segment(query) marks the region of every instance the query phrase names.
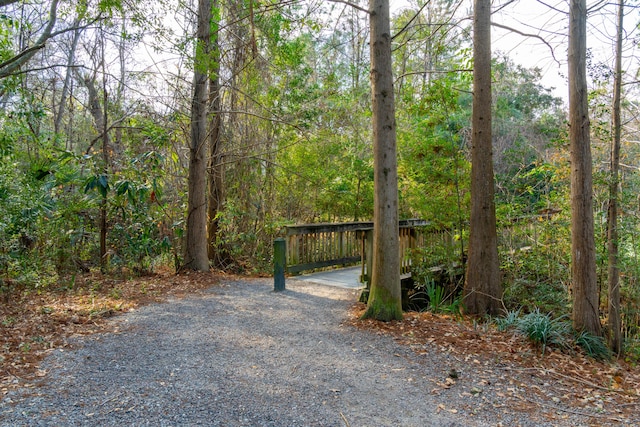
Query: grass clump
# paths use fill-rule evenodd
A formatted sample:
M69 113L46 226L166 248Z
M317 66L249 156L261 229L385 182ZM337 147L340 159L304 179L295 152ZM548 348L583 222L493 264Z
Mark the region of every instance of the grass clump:
M603 361L611 359L612 354L605 341L602 337L594 335L586 331L575 334L575 343L584 350L586 354L594 359Z
M505 331L511 328L516 327L520 319L521 312L519 308L518 310L514 310L508 311L504 317L499 317L495 319L495 323L499 331Z
M553 319L550 313L544 314L537 308L528 314L522 315L520 310L510 311L504 316L495 319L494 323L499 331L505 331L509 329L514 329L537 345L541 346L543 355L547 347L550 346L567 349L576 346L580 347L590 357L597 360L610 360L611 353L603 338L586 332L578 332L573 329L566 315Z
M570 336L571 328L568 322L562 317L553 319L550 314L543 314L538 309L520 318L516 326L519 331L531 341L542 346L543 355L548 345L555 345L561 347L565 347Z

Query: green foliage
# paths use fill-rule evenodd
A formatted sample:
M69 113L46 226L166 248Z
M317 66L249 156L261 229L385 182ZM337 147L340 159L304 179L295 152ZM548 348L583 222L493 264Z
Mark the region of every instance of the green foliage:
M460 295L456 296L447 293L447 289L443 286L436 285L434 282L430 282L424 287L424 291L428 299L428 309L434 313L442 313L459 314L461 309L462 299Z
M113 16L115 13L123 11L123 5L121 0L99 0L98 5L98 9L102 14L106 14L109 16Z
M503 296L505 304L508 308L520 306L530 310L539 305L544 310L559 313L563 313L567 310L569 303L568 295L565 287L557 283L535 283L521 279L517 279L505 285L505 291Z
M433 282L430 282L425 285L417 285L407 293L406 310L422 311L427 310L436 313L447 313L456 315L460 313L462 306L462 300L461 296L452 296L443 285L439 285Z
M117 268L128 267L141 275L152 271L154 261L173 248L173 233L165 214L167 207L164 198L164 190L161 177L167 158L155 150L141 152L131 160L127 168L120 171L120 179L114 184L114 196L110 200L110 215L115 222L109 235L110 257L111 264Z
M434 282L430 282L424 288L427 296L429 300L429 309L434 312L438 312L442 309L446 296L444 287L436 286Z
M501 188L497 195L497 203L501 204L500 209L503 213L506 209L509 217L534 214L548 207L548 203L550 196L552 196L558 185L556 176L557 172L557 168L549 163L541 162L532 159L532 163L524 165L519 169L511 172L506 176L498 177L506 182ZM513 153L517 157L522 157L519 154Z
M503 331L514 329L523 335L532 342L541 346L543 355L546 348L550 346L565 349L571 348L574 344L580 347L588 356L598 360L610 360L611 353L603 338L586 332L577 332L573 330L569 321L563 316L553 318L550 313L544 314L537 308L522 316L520 310L511 310L506 315L493 320L498 330Z
M407 122L398 127L399 185L401 196L401 212L410 217L429 218L432 222L446 228L457 228L462 219L462 211L468 209L469 197L469 182L470 164L464 156L462 134L468 123L468 111L461 109L461 94L454 88L462 83L456 74L445 74L442 78L432 81L421 97L421 101L407 106L405 114L399 114L399 120Z
M155 151L142 152L128 164L119 165L116 173L95 173L87 176L87 172L105 169L98 158L90 155L78 155L71 151L62 151L51 145L46 133L35 134L26 130L33 128L35 121L44 120L45 116L31 108L25 112L12 113L21 119L3 128L0 137L3 142L3 161L0 165L0 269L4 277L18 283L33 287L49 286L59 275L80 270L85 271L100 263L98 251L98 209L102 200L107 199L108 219L111 225L108 235L109 256L112 266L127 266L139 272L149 271L153 260L168 250L171 244L162 222L163 204L159 202L163 192L162 180L158 179L165 161L164 156ZM26 141L19 135L30 135L34 150L24 152L22 144Z
M97 154L100 145L83 87L74 84L73 98L61 100L63 67L52 70L44 56L34 70L0 81L4 102L0 110L0 271L2 278L34 287L48 286L58 275L90 270L102 262L99 256L99 213L102 205L108 210L107 259L111 271L149 272L170 253L178 260L183 236L189 106L179 95L161 105L163 86L178 94L190 93L181 68L166 86L142 73L130 73L127 54L120 63L114 56L92 70L92 42L81 36L77 58L85 58L86 76L93 76L110 130L109 165ZM256 7L250 20L249 1L215 9L212 29L220 31L223 124L220 136L225 199L217 215L220 231L216 243L229 270L254 273L271 271L271 242L285 223L370 220L373 212L373 181L367 16L343 12L339 21L316 12L337 6L323 4L313 11L297 1L274 8ZM466 28L435 24L450 21L458 5L450 0L430 1L418 16L407 6L394 17L393 29L404 29L394 40L397 135L401 218L422 217L444 233L431 233L424 248L413 254L413 275L418 286L412 298L428 301L434 311L456 310L455 292L463 278L469 208L471 72L473 61ZM539 70L522 68L504 56L493 61L494 115L494 151L499 239L507 317L502 327L516 324L519 313L543 312L559 318L569 311L570 255L569 174L565 116L560 103L542 83ZM622 171L619 260L625 334L633 344L640 335L640 253L640 218L637 207L640 179L635 168ZM80 26L97 14L106 17L109 37L104 40L106 51L125 52L161 21L167 11L163 2L129 11L120 0L60 4L60 18L68 23L78 18ZM26 46L47 14L31 14L39 6L21 3L22 15L12 15L8 8L0 18L0 60L14 56L20 40ZM594 165L608 164L610 131L609 75L596 67L599 86L590 96L594 128ZM608 178L604 167L596 169L594 193L600 285L605 290L604 232ZM193 55L192 39L185 36L169 50ZM629 141L622 151L627 165L640 154L638 145ZM179 36L158 28L156 49ZM51 129L59 106L66 108L55 136ZM55 45L47 46L56 62L63 58ZM551 338L543 334L538 340L545 347ZM121 16L125 25L115 24L114 16ZM538 315L541 331L547 316ZM587 348L598 347L584 336ZM124 63L126 70L110 69Z
M559 314L566 313L569 305L568 279L570 272L570 244L568 206L553 214L521 218L499 228L499 249L502 263L501 268L504 273L504 303L508 310L521 308L525 311L532 311L537 307L546 312L551 312Z
M521 314L521 310L519 309L517 310L511 310L506 313L505 316L496 318L495 323L499 331L505 331L511 328L516 328L520 319Z
M549 201L560 188L559 182L558 167L551 162L546 154L563 137L564 113L560 108L561 100L552 96L549 90L540 84L541 75L540 70L524 68L513 63L510 59L502 57L494 60L493 71L495 75L494 96L495 104L493 121L494 125L494 153L497 213L499 220L510 219L533 214L549 207Z
M597 360L610 360L612 355L603 337L594 335L586 331L575 334L575 342L588 356Z
M562 347L567 345L567 338L570 334L571 330L570 324L562 317L553 319L550 314L542 314L537 308L536 310L523 316L517 323L517 329L531 341L542 346L542 353L544 354L546 347L550 345L554 345Z
M632 364L635 368L640 362L640 340L636 338L634 339L627 339L624 343L624 347L625 361Z
M455 8L449 1L437 1L427 4L426 13L416 15L415 11L405 10L397 16L394 25L406 30L400 34L393 55L396 69L398 94L396 99L397 113L398 164L401 216L425 218L441 228L461 230L469 205L469 185L470 163L465 153L470 117L470 107L471 73L455 71L470 59L470 51L462 48L466 35L461 28L446 28L432 23L445 21Z
M442 239L442 233L435 233L436 239L427 234L425 240L431 241L432 245L428 247L415 250L411 257L413 286L408 292L409 302L409 308L419 310L428 309L435 313L459 313L463 299L459 293L462 283L460 282L464 273L462 264L455 260L455 241L448 239Z
M87 179L84 189L85 193L86 193L92 190L97 190L102 197L105 198L107 197L107 193L111 190L108 181L108 175L104 174L100 174L98 175L92 176Z

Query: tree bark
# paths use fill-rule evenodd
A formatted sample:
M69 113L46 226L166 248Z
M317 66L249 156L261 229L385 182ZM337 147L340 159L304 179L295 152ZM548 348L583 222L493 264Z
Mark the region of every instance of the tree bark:
M498 314L501 310L501 299L502 293L497 244L496 219L494 195L494 177L492 151L492 106L491 83L491 0L476 0L474 8L474 71L472 125L471 211L468 262L464 290L464 303L465 311L470 314Z
M72 71L72 67L75 61L75 56L81 32L81 29L77 28L73 32L67 59L67 65L66 72L59 104L54 121L54 133L59 134L66 104L66 100L70 90ZM77 19L73 25L77 27L79 22Z
M107 206L108 208L107 192L105 192L100 204L100 246L101 266L104 271L107 267L107 248L108 218ZM108 177L109 173L109 165L110 161L109 150L109 135L107 126L108 120L107 112L108 98L108 94L106 88L106 83L103 79L103 102L104 104L102 126L102 151L104 166L103 170L104 176Z
M586 0L570 0L568 65L569 87L569 126L571 154L571 189L572 221L571 225L572 239L572 266L573 308L572 315L574 328L579 331L585 331L598 335L602 334L599 316L599 303L596 270L592 189L592 159L590 145L590 125L588 113L588 93L586 75L586 19L587 15Z
M207 250L207 204L206 200L207 182L206 170L207 164L207 106L208 94L207 89L209 62L210 23L211 19L211 0L199 0L198 7L197 39L195 50L195 56L193 86L193 93L191 109L190 153L189 166L188 191L188 200L184 267L199 271L209 271L209 264Z
M220 137L222 124L220 112L221 108L221 97L219 71L221 57L219 47L218 33L219 17L219 0L213 0L213 9L218 17L214 23L215 33L211 35L211 64L209 84L210 121L209 140L208 209L208 257L215 264L223 267L225 262L222 252L217 244L219 229L219 219L218 215L223 203L223 167L221 157Z
M367 309L363 317L386 321L402 318L399 252L398 219L398 195L396 145L396 130L391 49L391 38L388 0L370 0L370 35L373 139L374 153L374 233L373 240L374 248L370 294Z
M624 0L619 2L618 15L614 85L612 108L612 135L611 156L609 194L609 201L607 223L608 279L608 311L609 345L612 351L621 355L622 347L620 297L618 254L618 239L617 222L620 156L621 140L621 108L622 54Z
M109 154L110 140L108 131L107 114L106 108L107 102L106 86L104 89L103 96L104 110L96 85L96 77L95 72L91 77L84 75L83 77L78 71L77 75L87 90L89 103L89 111L93 119L96 130L102 142L103 172L104 176L108 176L109 172L110 158ZM100 230L99 239L101 268L106 269L107 253L107 235L108 231L107 210L107 196L103 194L100 204ZM92 148L90 146L86 153Z

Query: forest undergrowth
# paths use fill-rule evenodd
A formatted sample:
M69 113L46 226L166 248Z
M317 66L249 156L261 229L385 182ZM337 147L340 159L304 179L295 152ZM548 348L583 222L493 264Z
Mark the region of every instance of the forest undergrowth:
M397 342L410 347L419 355L435 350L446 353L469 373L481 377L485 369L501 369L505 379L511 386L498 393L510 410L528 413L545 413L551 420L571 414L583 415L592 419L593 425L609 425L614 421L625 423L635 419L640 405L640 370L637 365L622 360L598 361L586 356L578 347L570 349L547 348L543 354L541 348L521 334L498 330L492 322L479 323L477 319L451 314L424 312L406 312L403 320L385 323L371 320L359 320L366 306L360 303L353 307L351 324L356 327L392 336ZM460 373L452 370L444 381L435 383L429 393L438 394L444 389L455 387ZM479 381L490 387L490 379ZM481 389L476 389L477 394L483 393Z

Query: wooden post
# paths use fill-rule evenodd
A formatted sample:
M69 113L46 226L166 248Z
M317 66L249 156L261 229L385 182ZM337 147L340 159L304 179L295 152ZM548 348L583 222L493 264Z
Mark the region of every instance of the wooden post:
M373 229L365 231L366 236L365 240L366 244L366 269L367 269L366 273L367 283L370 287L373 268L373 255L374 257L373 251L374 247L373 246Z
M284 239L280 238L274 240L274 292L285 291L285 276L286 254L286 244Z
M358 230L358 236L361 240L362 273L360 277L360 282L365 284L365 288L363 289L359 299L360 302L367 303L368 300L371 282L371 278L373 254L373 229Z

